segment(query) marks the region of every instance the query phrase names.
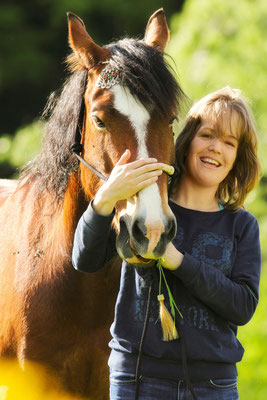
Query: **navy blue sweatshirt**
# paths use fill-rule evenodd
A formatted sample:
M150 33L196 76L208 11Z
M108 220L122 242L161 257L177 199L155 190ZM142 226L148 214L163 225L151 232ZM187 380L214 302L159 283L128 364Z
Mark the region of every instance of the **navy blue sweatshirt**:
M174 271L164 270L169 285L177 305L183 316L180 320L185 341L190 380L198 380L237 377L236 365L242 358L244 350L237 338L237 326L246 324L251 318L257 306L260 274L260 255L259 232L257 221L250 213L244 210L233 212L225 209L217 212L204 212L186 209L170 201L170 205L177 220L177 234L172 244L184 254L184 258L179 268ZM120 289L116 304L114 321L111 327L112 339L110 343L111 351L109 367L121 371L135 373L138 350L144 323L149 287L152 283L152 299L140 373L142 375L176 380L183 379L183 373L180 338L166 343L162 339L162 330L159 318L159 306L157 298L159 287L159 276L157 268L134 267L123 261L122 266ZM115 253L115 235L110 226L114 215L102 216L96 213L90 204L78 223L75 235L73 251L73 265L78 271L90 272L99 271ZM163 284L163 292L167 300L168 296Z

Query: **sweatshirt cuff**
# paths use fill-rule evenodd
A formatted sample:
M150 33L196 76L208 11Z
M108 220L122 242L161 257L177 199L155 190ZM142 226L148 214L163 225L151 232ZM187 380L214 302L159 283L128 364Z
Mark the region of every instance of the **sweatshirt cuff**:
M185 286L190 286L198 276L200 268L201 268L201 264L199 261L189 254L185 252L183 260L181 264L177 269L172 271L174 275L178 278L183 282Z
M83 218L86 224L89 225L93 224L93 226L100 226L105 224L110 225L115 215L115 208L114 208L112 213L106 216L100 214L95 211L92 205L93 203L93 199L89 204L86 210L83 215Z

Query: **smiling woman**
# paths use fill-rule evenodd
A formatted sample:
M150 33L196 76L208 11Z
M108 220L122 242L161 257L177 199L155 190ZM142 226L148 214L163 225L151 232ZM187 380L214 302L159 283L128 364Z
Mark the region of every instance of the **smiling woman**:
M219 183L224 180L233 167L237 153L238 140L236 136L229 135L228 132L219 134L214 123L210 117L204 118L200 127L191 143L186 159L186 171L187 179L192 179L196 185L205 186L214 186L216 191ZM218 200L215 200L217 205Z
M260 174L260 165L257 156L257 136L253 116L248 106L242 98L239 90L227 87L204 97L193 106L188 114L186 124L176 143L176 160L180 169L185 173L195 166L197 173L201 174L202 169L198 167L204 166L216 169L215 185L219 183L218 191L216 191L217 202L219 201L223 203L225 208L234 209L243 206L245 199L258 182ZM214 176L205 169L205 174L210 177ZM191 156L193 157L195 163L188 162ZM191 155L198 150L199 154ZM184 157L187 152L190 157ZM197 145L197 149L193 148Z

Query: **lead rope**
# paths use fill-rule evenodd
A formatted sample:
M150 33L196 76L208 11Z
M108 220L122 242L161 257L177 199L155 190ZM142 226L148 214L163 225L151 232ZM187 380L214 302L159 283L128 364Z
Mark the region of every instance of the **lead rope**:
M176 339L179 337L177 331L175 324L175 312L177 311L180 317L183 318L183 317L175 302L169 286L166 279L161 263L161 259L164 263L162 256L157 262L157 267L159 271L159 293L157 297L160 304L160 318L162 327L163 335L163 341L168 341ZM165 298L162 292L162 276L168 293L171 312L170 314L164 303Z
M188 368L186 353L186 347L181 325L180 320L178 320L177 327L179 335L179 336L181 339L181 346L182 362L184 377L186 384L186 386L189 390L194 400L197 400L197 398L193 388L192 384L190 380ZM187 399L187 395L186 393L186 397Z
M185 383L186 381L186 386L189 390L194 400L198 400L196 396L191 383L189 375L187 362L185 341L181 325L180 318L184 318L181 313L175 302L171 291L169 286L162 266L161 261L164 262L164 260L161 256L157 263L157 267L159 270L159 292L158 299L160 302L160 311L161 321L163 332L163 340L173 340L179 337L181 340L181 347L182 361ZM171 312L171 316L163 303L165 295L161 294L162 288L162 277L163 277L168 294ZM175 311L177 311L180 317L177 320L177 324L178 334L175 325Z

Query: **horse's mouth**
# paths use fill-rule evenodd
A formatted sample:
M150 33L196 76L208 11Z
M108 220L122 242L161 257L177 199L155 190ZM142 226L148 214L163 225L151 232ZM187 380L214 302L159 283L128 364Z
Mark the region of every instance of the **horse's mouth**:
M150 261L154 261L150 258L145 258L139 254L138 253L133 244L131 240L130 239L129 245L130 243L130 247L135 257L143 264L148 264L152 262Z
M143 264L147 264L151 262L152 260L153 259L149 259L145 258L138 254L134 253L136 258Z

